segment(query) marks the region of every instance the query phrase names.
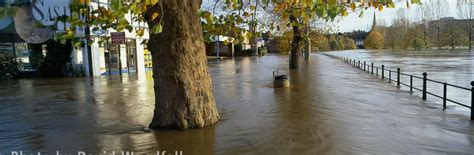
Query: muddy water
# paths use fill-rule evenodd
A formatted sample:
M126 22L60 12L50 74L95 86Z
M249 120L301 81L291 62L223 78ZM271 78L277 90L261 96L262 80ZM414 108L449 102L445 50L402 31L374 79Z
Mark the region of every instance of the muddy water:
M181 151L186 154L341 154L426 153L430 154L443 153L469 154L474 152L474 124L468 120L468 115L461 111L442 112L439 108L384 83L373 79L355 69L322 55L315 55L310 63L302 62L299 70L287 71L288 64L286 56L272 56L210 61L210 72L213 78L214 92L222 120L217 124L206 128L182 131L158 131L148 132L143 130L151 120L153 109L153 85L150 77L105 77L90 79L82 78L0 81L0 153L8 155L10 151L75 153L79 151L110 154L114 151L133 151L137 153L150 153L158 151ZM272 89L272 70L277 70L290 76L291 88Z
M359 50L350 50L346 51L331 52L331 54L357 59L358 60L365 61L369 64L373 62L377 66L385 65L385 67L394 71L398 68L401 68L401 71L405 73L421 77L423 72L427 72L429 79L456 85L470 89L471 87L470 82L474 80L474 50L418 50L396 51L381 51ZM470 99L471 93L468 91L452 87L448 87L448 98L464 104L470 106ZM443 85L435 83L429 82L427 83L428 91L443 97ZM448 103L448 108L455 108L459 110L469 110L468 108L456 106L455 104ZM419 79L414 79L414 86L422 89L422 81ZM409 77L403 76L401 78L402 82L409 84ZM434 97L428 97L441 104L442 100ZM397 75L392 74L394 78ZM407 90L405 86L403 89Z

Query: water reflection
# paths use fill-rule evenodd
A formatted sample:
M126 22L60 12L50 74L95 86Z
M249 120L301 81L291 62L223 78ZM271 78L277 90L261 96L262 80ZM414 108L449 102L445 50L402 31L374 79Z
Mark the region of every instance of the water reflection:
M148 132L143 130L151 120L154 106L153 82L149 77L116 77L20 80L16 81L0 81L0 154L15 150L53 152L59 150L64 153L82 151L96 153L107 151L134 151L138 153L147 153L159 151L171 152L181 150L186 154L352 154L396 152L396 153L465 153L474 152L474 125L467 120L466 114L461 112L443 113L438 110L426 109L423 101L416 97L397 90L381 82L376 82L367 75L361 74L357 70L321 55L314 55L312 62L302 62L299 70L288 71L287 56L273 56L245 58L238 58L231 60L211 61L209 70L213 78L214 93L221 118L219 123L206 128L182 131L164 131ZM272 73L275 69L290 76L291 88L272 89Z

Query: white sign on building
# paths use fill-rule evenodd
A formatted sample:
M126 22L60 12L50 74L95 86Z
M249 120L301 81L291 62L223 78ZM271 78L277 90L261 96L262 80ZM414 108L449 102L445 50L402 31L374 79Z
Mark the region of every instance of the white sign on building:
M69 26L72 26L68 23L61 22L57 21L57 18L64 16L71 16L70 4L70 0L35 0L35 1L31 3L32 14L33 18L37 21L40 21L43 25L48 26L52 26L56 24L57 30L59 31L63 31L71 27ZM84 36L85 32L84 28L80 27L76 28L76 30L78 37Z

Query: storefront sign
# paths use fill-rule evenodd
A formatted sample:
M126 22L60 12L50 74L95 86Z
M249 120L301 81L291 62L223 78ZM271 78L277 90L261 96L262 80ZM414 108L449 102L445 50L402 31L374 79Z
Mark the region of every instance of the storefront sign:
M37 0L31 4L33 17L36 21L40 21L43 25L48 26L50 26L56 24L56 19L64 15L69 16L70 14L69 4L69 0ZM64 30L64 27L70 26L67 24L62 23L58 23L57 27L58 27L59 30Z
M125 44L125 33L123 32L112 32L111 34L112 40L112 44Z
M70 0L37 0L31 3L31 7L33 19L40 22L44 25L46 26L50 26L55 25L58 31L64 31L64 30L69 28L70 24L69 23L59 22L57 20L58 17L65 16L69 16L71 15L70 4ZM84 28L79 27L76 29L76 33L77 37L82 37L86 34ZM81 18L83 17L78 17Z

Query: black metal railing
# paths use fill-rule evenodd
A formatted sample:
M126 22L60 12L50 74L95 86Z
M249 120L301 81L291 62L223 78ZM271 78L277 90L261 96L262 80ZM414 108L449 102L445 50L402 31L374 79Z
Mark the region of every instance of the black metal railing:
M449 102L465 107L470 109L470 119L474 121L474 81L470 82L472 88L468 88L434 80L426 78L428 75L425 71L422 75L422 77L408 74L402 73L400 68L393 70L388 69L382 64L380 68L374 65L374 63L367 64L367 62L340 56L337 56L325 53L324 55L341 60L342 61L366 72L377 77L381 77L382 81L386 79L384 78L388 78L388 82L392 83L396 83L398 87L405 86L409 87L410 91L416 90L421 91L423 100L427 100L427 95L431 95L435 97L443 100L443 110L446 110L447 104ZM471 92L471 104L469 107L467 104L448 98L447 93L448 95L448 87ZM428 82L431 82L443 85L443 95L438 95L434 93L427 90L427 86ZM413 85L413 79L418 79L422 80L422 88L418 88ZM409 83L405 83L401 81L402 76L409 77ZM392 76L392 73L397 75L395 80ZM388 73L388 77L384 76L387 71ZM381 74L378 74L380 70Z

